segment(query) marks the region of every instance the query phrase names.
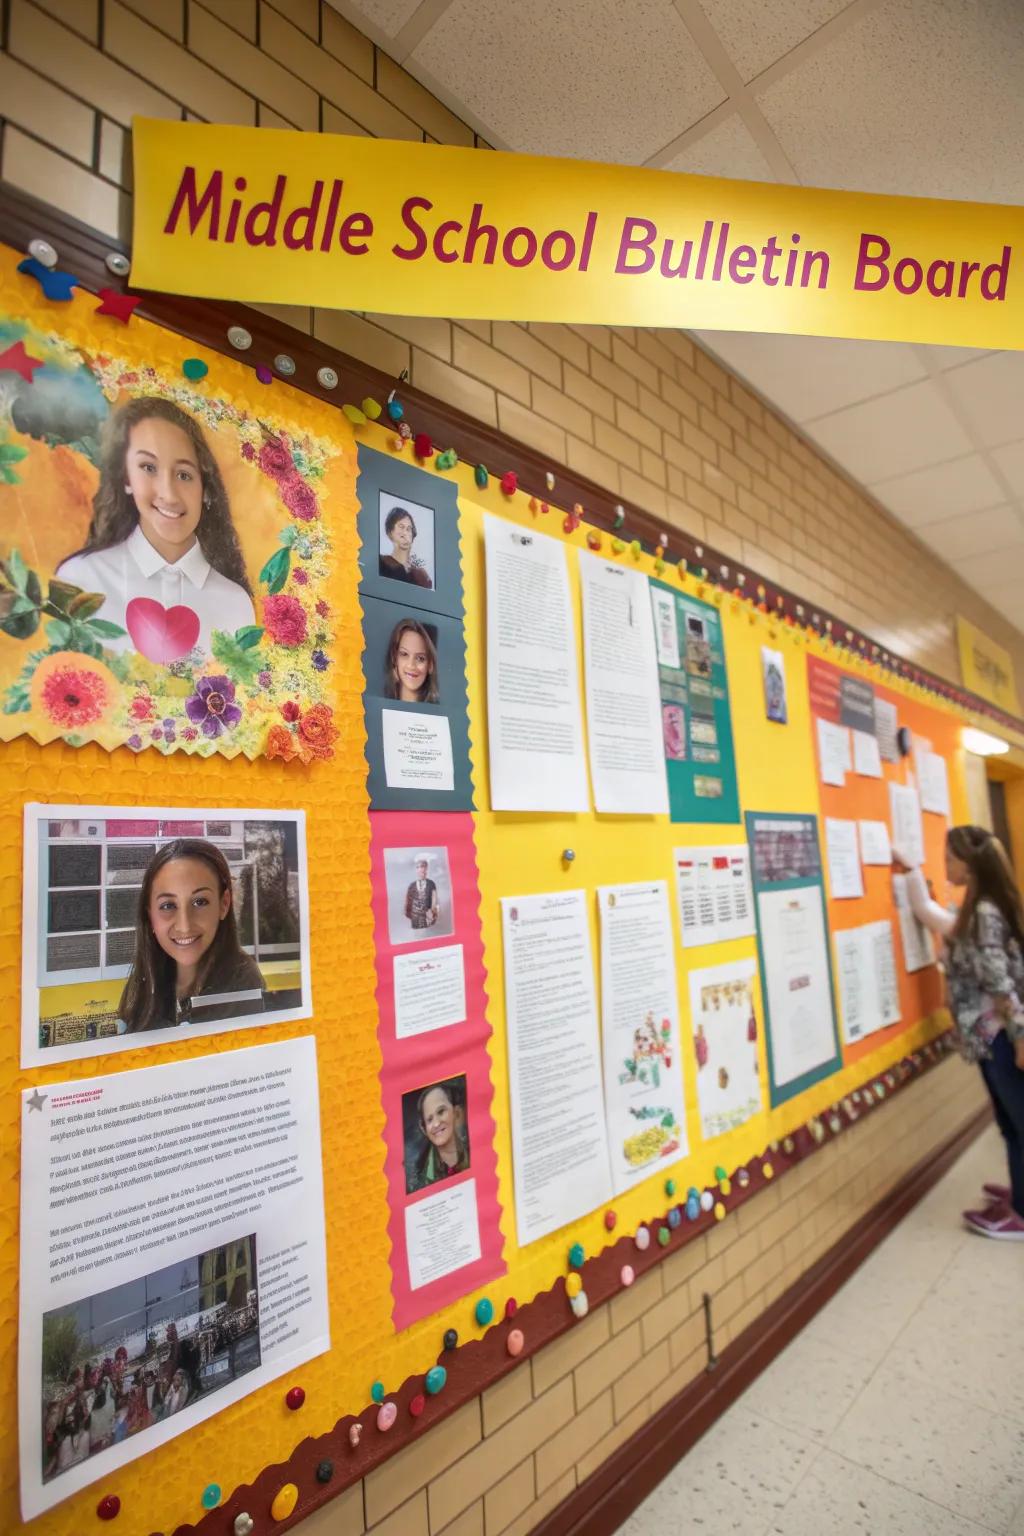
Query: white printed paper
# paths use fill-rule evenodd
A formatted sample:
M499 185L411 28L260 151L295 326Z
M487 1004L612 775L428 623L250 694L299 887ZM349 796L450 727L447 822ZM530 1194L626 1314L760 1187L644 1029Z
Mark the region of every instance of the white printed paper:
M878 1030L898 1022L901 1017L895 963L892 924L884 920L834 933L837 974L844 1041L850 1044Z
M838 787L844 787L846 772L851 770L852 764L849 728L818 717L816 720L818 735L821 782Z
M758 1029L754 993L755 961L744 960L708 969L689 972L690 1005L697 1067L698 1096L703 1137L709 1140L739 1127L760 1111L762 1105L758 1063Z
M911 974L934 963L935 957L932 932L915 917L907 889L907 876L900 874L893 874L893 889L906 970Z
M678 671L681 666L675 597L672 592L652 584L650 590L654 623L658 664Z
M893 763L899 762L899 753L897 744L898 714L896 705L879 697L876 692L874 704L876 732L880 754L883 761Z
M395 1034L398 1039L405 1039L465 1021L466 1014L464 958L462 944L400 953L393 956Z
M947 765L943 757L931 751L917 749L915 759L921 807L923 811L950 818L950 806Z
M415 1290L480 1259L481 1253L475 1179L469 1179L407 1206L405 1212L406 1240L411 1290Z
M755 933L755 918L750 873L749 846L740 845L675 849L676 887L683 947L691 947L751 936Z
M386 784L390 788L403 788L434 791L452 791L454 787L454 770L449 722L445 716L428 714L417 711L384 708L381 713L382 741Z
M825 818L825 836L830 892L833 899L858 898L864 896L864 890L857 835L857 823L852 820Z
M800 889L761 891L757 897L764 978L772 1042L771 1062L774 1082L779 1088L832 1060L837 1052L824 912L820 888L816 885Z
M579 563L582 593L588 739L595 809L600 812L667 814L669 807L662 732L660 691L649 581L644 573L580 550Z
M617 1195L656 1170L679 1161L687 1151L673 940L666 882L657 882L600 887L598 892L601 932L602 1026L606 1109L613 1188Z
M522 1247L588 1213L610 1198L611 1188L595 990L586 892L576 891L502 898L502 909L517 1242Z
M858 823L862 864L866 866L889 866L893 862L888 828L884 821L862 820Z
M487 590L488 708L491 803L494 810L586 811L590 808L579 689L578 653L564 544L546 535L522 529L505 519L486 514L484 520Z
M917 790L910 786L889 782L890 801L891 843L895 849L906 856L912 865L922 866L925 855L921 810Z
M852 734L853 738L853 760L854 772L861 777L882 778L882 765L878 740L875 736L863 731L854 730Z
M315 1041L309 1037L23 1091L20 1097L22 1130L21 1249L18 1411L22 1515L27 1520L154 1449L329 1348L319 1110ZM56 1434L54 1419L71 1428Z

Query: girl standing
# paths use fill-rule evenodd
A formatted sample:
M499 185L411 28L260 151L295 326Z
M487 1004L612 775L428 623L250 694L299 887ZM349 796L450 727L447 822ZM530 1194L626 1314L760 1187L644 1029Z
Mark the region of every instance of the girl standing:
M966 889L959 912L944 909L930 897L922 872L894 849L895 862L907 870L907 895L916 919L945 940L948 1001L963 1058L978 1063L993 1103L996 1120L1006 1144L1010 1185L986 1184L983 1189L990 1202L985 1209L964 1212L967 1227L985 1237L1024 1242L1024 908L1006 852L996 837L981 826L966 825L952 828L946 840L946 870L949 883Z
M256 962L240 947L235 920L230 870L221 849L201 839L181 838L165 844L151 860L143 878L137 910L134 962L118 1008L124 1032L135 1032L189 1022L194 1004L205 996L223 998L225 994L249 994L226 998L202 1009L203 1020L245 1017L262 1012L264 980Z
M58 579L106 596L101 617L125 628L128 603L137 598L154 599L165 608L186 607L199 619L196 646L209 653L213 629L231 632L255 622L251 591L234 528L224 482L202 430L192 417L173 402L155 396L134 399L113 413L106 426L98 490L93 501L93 514L85 544L59 566ZM128 635L106 642L110 650L133 649L134 643Z

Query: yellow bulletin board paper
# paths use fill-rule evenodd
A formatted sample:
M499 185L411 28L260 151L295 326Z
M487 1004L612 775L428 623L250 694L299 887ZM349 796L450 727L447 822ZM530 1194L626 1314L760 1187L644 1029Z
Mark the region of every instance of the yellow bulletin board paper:
M1020 713L1012 659L1004 649L963 617L957 615L957 633L962 679L965 686L980 697L1013 715Z
M1024 209L740 182L639 168L347 136L135 119L133 285L209 297L451 317L748 330L1010 348L1024 348Z

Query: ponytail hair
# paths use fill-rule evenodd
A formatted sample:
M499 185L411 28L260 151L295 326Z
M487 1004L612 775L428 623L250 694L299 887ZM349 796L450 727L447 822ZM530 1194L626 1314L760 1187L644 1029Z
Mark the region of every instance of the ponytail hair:
M967 866L970 877L965 898L953 932L954 939L962 939L972 931L979 901L987 900L997 908L1013 936L1024 951L1024 906L1011 863L1002 843L988 829L975 825L961 825L951 829L947 837L947 850Z

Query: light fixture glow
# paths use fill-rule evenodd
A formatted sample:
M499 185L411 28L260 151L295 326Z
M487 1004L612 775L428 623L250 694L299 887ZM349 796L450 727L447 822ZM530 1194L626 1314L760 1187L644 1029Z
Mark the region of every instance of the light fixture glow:
M982 757L1005 754L1009 751L1009 744L1005 741L988 733L972 727L964 727L962 731L962 744L966 750Z

